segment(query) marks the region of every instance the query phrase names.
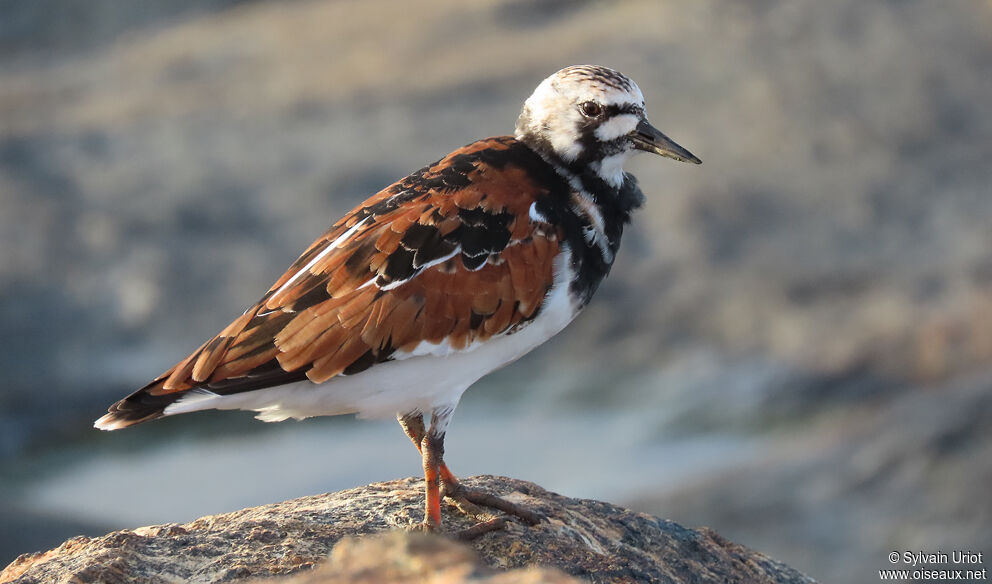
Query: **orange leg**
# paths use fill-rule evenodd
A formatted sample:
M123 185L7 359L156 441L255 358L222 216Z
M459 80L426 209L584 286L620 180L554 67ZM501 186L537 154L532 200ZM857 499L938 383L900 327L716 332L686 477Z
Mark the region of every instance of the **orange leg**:
M443 435L438 436L429 431L422 441L421 448L425 478L425 518L424 523L428 530L434 531L439 529L441 525L440 490L440 470L443 453Z
M427 530L436 531L441 527L441 515L440 504L442 496L441 485L443 481L446 491L453 486L458 486L458 481L443 462L444 442L444 429L451 414L450 409L433 413L430 430L426 430L421 413L402 415L397 417L401 426L422 455L425 483L425 515L424 526Z
M396 416L404 431L421 453L425 478L425 519L423 525L427 530L436 531L441 527L441 515L440 504L442 497L450 497L464 512L473 513L471 509L483 506L496 509L520 518L533 526L542 520L541 515L514 503L487 493L463 487L443 461L445 429L451 414L451 410L440 410L433 413L429 430L425 427L422 414L416 413ZM458 534L461 539L471 539L505 525L504 518L498 518L478 524Z
M423 454L423 445L424 439L427 434L422 415L418 414L409 414L396 416L399 422L404 431L419 451ZM444 460L440 460L439 469L440 479L447 491L459 486L458 480L443 461Z

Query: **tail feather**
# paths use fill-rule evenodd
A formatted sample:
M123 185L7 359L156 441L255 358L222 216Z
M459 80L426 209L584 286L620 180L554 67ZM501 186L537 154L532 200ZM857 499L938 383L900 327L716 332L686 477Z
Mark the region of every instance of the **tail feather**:
M112 405L107 414L94 422L94 427L103 430L116 430L176 413L181 413L203 409L206 401L200 398L254 391L280 385L307 380L306 370L284 371L275 358L239 376L211 382L199 383L191 378L181 379L180 389L166 389L175 367L147 385ZM196 403L201 407L187 407L165 412L168 407L182 399L184 407ZM176 366L184 365L185 361Z
M94 427L103 430L115 430L127 427L143 422L163 417L165 408L182 397L184 392L157 394L152 390L161 389L164 380L159 379L136 391L125 398L115 403L108 408L108 413L95 421Z

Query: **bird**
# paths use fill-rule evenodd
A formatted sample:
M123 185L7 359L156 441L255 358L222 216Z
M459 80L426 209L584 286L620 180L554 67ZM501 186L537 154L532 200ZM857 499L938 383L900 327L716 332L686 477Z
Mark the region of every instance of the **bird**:
M696 165L702 161L648 122L642 90L627 75L600 65L565 67L541 81L524 103L512 136L497 136L470 143L392 184L358 205L309 246L262 297L223 330L153 381L117 402L94 425L101 430L115 430L162 417L208 409L253 411L265 422L344 414L368 418L395 417L421 454L425 481L424 531L442 530L441 497L472 505L490 507L534 525L541 516L508 500L463 486L443 461L447 426L463 393L480 378L514 361L556 335L583 310L613 265L624 228L645 199L636 179L622 168L634 153L647 152Z

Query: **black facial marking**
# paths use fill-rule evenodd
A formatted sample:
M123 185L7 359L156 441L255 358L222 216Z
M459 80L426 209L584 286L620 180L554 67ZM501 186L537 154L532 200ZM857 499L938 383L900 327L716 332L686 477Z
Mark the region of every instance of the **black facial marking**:
M644 111L642 107L636 104L630 103L626 103L622 104L611 104L604 107L604 117L608 119L617 115L628 114L632 114L639 117L643 115Z
M607 141L603 141L596 135L596 131L602 126L610 122L614 117L624 115L634 115L639 117L644 114L642 108L634 104L615 104L607 106L602 119L588 119L579 129L579 136L578 141L583 147L577 159L567 164L577 174L582 169L606 158L632 149L632 143L629 136L623 135Z

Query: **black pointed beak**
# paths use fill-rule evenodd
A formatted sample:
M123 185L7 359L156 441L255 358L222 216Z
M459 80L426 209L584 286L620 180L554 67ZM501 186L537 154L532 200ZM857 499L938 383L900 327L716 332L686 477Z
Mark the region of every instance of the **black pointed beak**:
M701 164L701 160L673 141L649 123L646 119L642 119L631 136L636 149L653 153L680 161L696 164Z

